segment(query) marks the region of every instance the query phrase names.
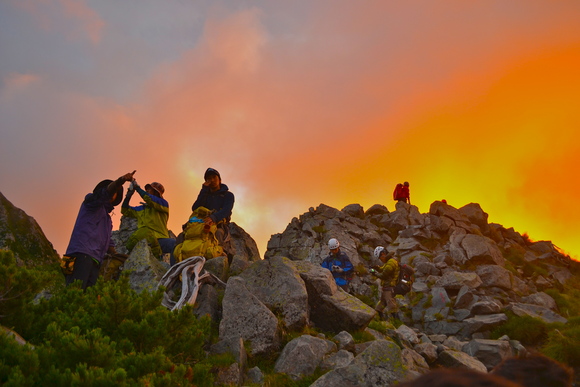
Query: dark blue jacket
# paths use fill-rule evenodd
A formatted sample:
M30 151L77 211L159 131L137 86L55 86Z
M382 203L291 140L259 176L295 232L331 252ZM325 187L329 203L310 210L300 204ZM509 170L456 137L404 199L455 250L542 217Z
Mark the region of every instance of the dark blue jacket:
M329 254L329 256L322 262L321 266L331 271L337 285L341 286L345 285L349 283L353 273L354 268L347 255L341 251L339 251L338 255ZM343 273L332 272L332 266L334 265L338 266L343 269Z
M82 253L88 255L101 263L109 247L115 245L111 238L112 228L112 222L110 214L114 207L110 201L112 197L106 187L95 193L91 193L87 194L80 208L65 255L70 255L76 253Z
M235 199L233 193L230 192L226 184L220 184L220 189L214 192L211 191L210 188L204 185L200 191L196 200L192 206L192 211L194 211L200 207L204 207L215 212L210 216L215 224L225 219L225 222L229 222L231 217Z

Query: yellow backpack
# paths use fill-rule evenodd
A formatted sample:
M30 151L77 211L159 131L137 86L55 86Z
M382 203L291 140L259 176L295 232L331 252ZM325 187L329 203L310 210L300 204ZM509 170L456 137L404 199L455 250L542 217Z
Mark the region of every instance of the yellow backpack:
M210 215L211 211L204 207L198 207L191 215L184 232L184 241L176 246L174 252L174 256L177 262L179 262L193 256L200 256L209 259L224 255L222 247L215 236L217 229L217 225L207 226L202 220Z

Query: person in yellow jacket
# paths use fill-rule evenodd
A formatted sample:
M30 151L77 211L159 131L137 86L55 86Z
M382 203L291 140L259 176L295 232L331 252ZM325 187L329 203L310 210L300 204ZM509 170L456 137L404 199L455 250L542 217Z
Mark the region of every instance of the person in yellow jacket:
M383 310L386 308L393 318L398 318L398 306L395 299L395 287L398 280L400 269L399 262L397 261L393 252L389 253L387 251L383 246L378 246L374 251L374 257L379 259L384 264L380 266L373 266L370 271L372 274L381 279L382 290L380 299L375 309L383 318Z
M151 248L153 254L160 258L167 253L172 254L175 246L175 239L169 237L169 232L167 226L169 215L169 204L163 197L165 190L162 184L155 182L145 185L145 190L142 189L134 179L122 204L122 215L129 217L137 218L137 229L129 238L126 243L127 248L130 252L140 240L146 239ZM129 206L130 200L135 191L138 193L143 200L139 206Z

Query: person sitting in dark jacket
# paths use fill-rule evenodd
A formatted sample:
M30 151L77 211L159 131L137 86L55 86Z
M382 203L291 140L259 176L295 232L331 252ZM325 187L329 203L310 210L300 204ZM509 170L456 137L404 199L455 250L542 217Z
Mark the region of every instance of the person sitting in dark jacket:
M211 215L203 219L204 223L210 226L216 224L218 229L216 233L216 237L221 245L227 251L226 245L229 241L229 224L231 217L235 199L233 193L229 191L229 187L221 182L221 177L218 171L212 168L208 168L205 172L204 177L204 182L196 200L192 206L192 212L200 207L204 207L212 211Z

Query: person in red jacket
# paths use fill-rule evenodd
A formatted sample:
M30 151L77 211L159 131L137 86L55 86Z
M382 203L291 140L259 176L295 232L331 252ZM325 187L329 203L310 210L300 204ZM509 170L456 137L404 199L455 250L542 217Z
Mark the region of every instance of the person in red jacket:
M400 202L410 203L410 198L409 183L407 182L402 183L404 184L397 184L393 194L393 199Z

